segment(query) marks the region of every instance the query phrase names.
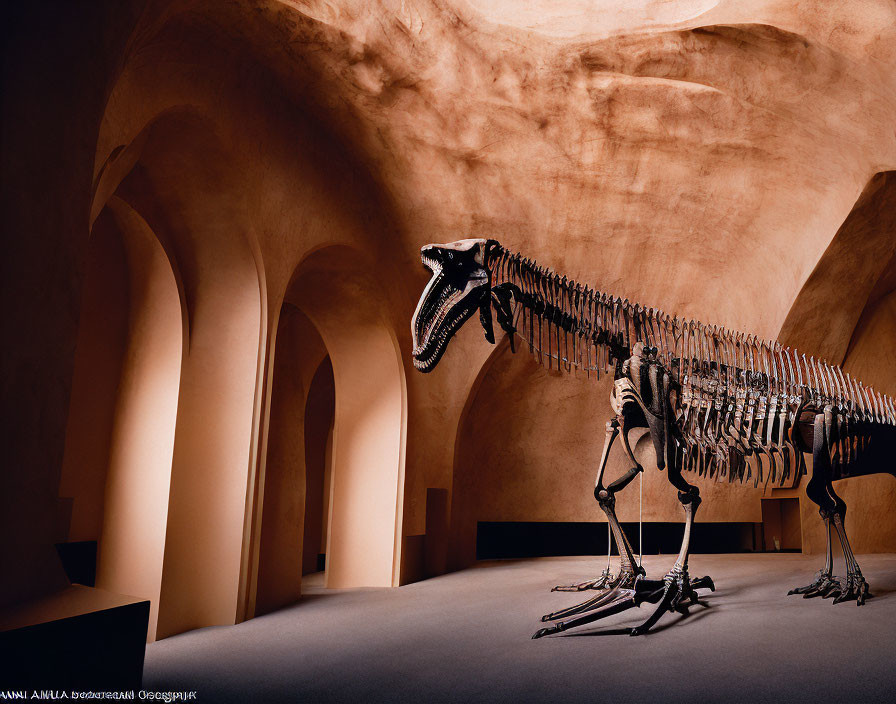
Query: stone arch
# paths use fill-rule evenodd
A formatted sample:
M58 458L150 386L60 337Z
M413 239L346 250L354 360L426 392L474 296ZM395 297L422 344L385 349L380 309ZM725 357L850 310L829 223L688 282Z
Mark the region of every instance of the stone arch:
M329 487L332 474L332 445L335 416L335 384L331 360L328 356L323 359L315 372L308 387L304 422L306 483L302 559L302 575L318 572L325 568L318 559L321 554L325 554L328 529Z
M309 439L304 436L308 421L305 410L315 373L327 357L327 350L317 330L305 314L289 302L283 302L277 322L270 407L267 425L267 441L264 475L264 486L258 554L258 568L254 614L258 615L269 612L295 601L300 597L304 557L306 500L308 480L306 469L306 452Z
M81 308L81 318L60 493L70 504L68 541L98 541L96 586L112 592L139 595L151 600L148 639L154 641L158 617L175 426L183 346L181 303L174 274L163 248L146 222L123 202L113 197L96 223L88 252L88 267Z
M404 369L394 329L387 314L385 282L378 281L375 268L367 257L349 246L335 245L313 251L297 267L283 300L305 313L320 334L332 364L335 387L335 407L327 548L326 582L328 587L397 586L400 561L407 395ZM267 485L269 465L262 481ZM275 389L280 381L275 377L272 382Z
M195 113L172 113L154 123L136 166L118 189L151 223L182 273L188 334L182 371L167 528L159 629L162 636L204 626L230 624L240 617L239 599L245 542L246 498L253 462L260 349L263 344L264 303L256 254L251 244L251 225L231 152L218 137L214 123Z
M173 444L168 461L170 482L164 501L152 510L153 520L161 523L159 556L138 586L115 590L153 599L151 634L161 637L203 626L232 624L240 617L239 598L243 566L247 490L250 480L258 405L259 349L264 345L262 276L250 235L251 229L231 154L208 119L192 110L170 111L152 121L134 143L115 152L124 165L104 181L100 177L95 195L106 203L95 220L99 226L107 219L106 212L129 213L150 232L167 267L178 304L177 323L182 352L175 377L179 382L168 418L173 428ZM141 569L127 560L106 558L101 547L98 572L110 583L127 584ZM111 472L105 479L105 494L116 491L120 505L133 505L140 481L115 482ZM124 388L132 368L127 359L120 367L120 378L109 383ZM134 535L117 552L139 554ZM114 423L121 422L120 408L116 407ZM131 442L138 444L143 433L136 433ZM110 510L104 509L104 534ZM153 389L142 389L143 398Z

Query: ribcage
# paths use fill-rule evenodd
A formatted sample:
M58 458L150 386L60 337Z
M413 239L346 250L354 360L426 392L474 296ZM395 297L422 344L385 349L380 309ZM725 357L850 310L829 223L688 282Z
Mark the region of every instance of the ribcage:
M657 405L655 384L636 376L632 380L648 412L670 415L670 441L684 468L723 481L745 481L782 486L794 483L805 470L803 456L818 435L836 477L868 472L873 458L879 461L877 472L885 454L880 448L893 444L896 407L892 399L867 387L837 366L804 355L778 342L666 314L660 309L642 306L573 281L494 243L488 264L498 321L511 338L518 337L540 364L569 372L579 370L591 374L612 373L616 379L628 372L622 369L637 357L641 370L659 368L668 379L667 398ZM822 418L818 433L815 418Z

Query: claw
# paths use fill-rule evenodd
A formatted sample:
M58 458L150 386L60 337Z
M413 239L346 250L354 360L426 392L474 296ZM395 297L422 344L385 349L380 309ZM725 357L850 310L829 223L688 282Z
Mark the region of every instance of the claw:
M579 592L594 589L599 589L604 587L606 583L602 578L592 580L588 580L584 582L570 585L559 585L552 587L551 592Z
M861 606L865 604L866 598L872 598L873 596L869 590L869 586L863 579L857 596L857 606Z
M821 593L821 597L826 599L834 597L835 598L843 593L842 587L838 584L832 584Z
M578 592L593 589L600 589L611 588L620 582L622 578L622 574L615 578L613 577L608 568L602 572L600 576L594 579L571 585L559 585L552 588L552 592L558 591L563 592Z
M691 587L695 590L703 588L708 588L712 592L714 592L716 588L714 582L710 576L705 576L692 580L691 581Z
M840 592L834 599L832 603L836 604L855 598L856 596L854 593L852 587Z
M578 592L599 587L595 586L599 583L599 580L590 580L588 581L571 585L559 585L552 587L551 592Z

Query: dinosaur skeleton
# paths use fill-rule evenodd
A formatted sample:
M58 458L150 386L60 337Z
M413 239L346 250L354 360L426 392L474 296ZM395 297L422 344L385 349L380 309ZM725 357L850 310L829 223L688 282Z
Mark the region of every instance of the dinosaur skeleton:
M688 573L689 540L694 518L701 501L698 488L685 480L683 470L720 482L752 482L754 486L794 486L806 469L803 453L813 453L813 469L805 492L818 506L827 531L826 561L812 583L789 592L863 604L871 594L847 540L844 524L846 505L833 489L833 480L884 471L895 473L891 459L896 446L896 408L892 399L865 386L837 367L775 342L677 317L606 294L561 276L488 238L424 246L420 256L433 276L420 298L412 323L414 364L422 373L434 370L454 333L478 310L487 341L494 343L493 314L515 352L515 336L542 365L566 371L583 370L588 374L614 373L611 405L615 416L608 422L593 495L606 516L620 555L620 571L573 585L554 587L561 591L597 590L597 594L582 603L541 617L556 623L535 633L533 638L564 631L649 602L657 606L645 623L629 631L633 636L648 631L667 610L685 613L698 600L697 589L715 589L710 577L691 579ZM615 513L615 495L642 472L627 437L633 428L648 428L659 469L665 468L686 515L681 550L672 569L661 579L649 579L638 564ZM603 477L609 452L618 436L632 467L620 478L606 486ZM847 571L845 579L833 575L832 531L836 532L842 546Z

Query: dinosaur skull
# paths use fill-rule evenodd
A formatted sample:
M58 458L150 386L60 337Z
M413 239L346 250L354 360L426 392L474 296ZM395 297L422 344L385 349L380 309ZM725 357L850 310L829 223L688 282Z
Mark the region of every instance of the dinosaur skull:
M422 372L430 372L440 360L452 336L477 310L489 305L490 275L485 262L487 239L466 239L446 244L432 244L422 247L421 254L422 262L432 273L432 277L422 294L412 320L413 349L414 366ZM483 319L487 339L490 333L490 314L487 322Z

